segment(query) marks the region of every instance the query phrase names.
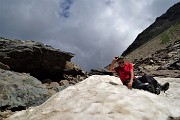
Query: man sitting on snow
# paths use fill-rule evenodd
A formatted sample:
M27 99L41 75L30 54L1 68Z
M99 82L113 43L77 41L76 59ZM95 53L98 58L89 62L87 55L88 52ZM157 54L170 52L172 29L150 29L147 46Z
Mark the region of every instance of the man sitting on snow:
M129 63L124 61L124 57L122 56L117 56L119 57L115 57L112 61L111 66L110 64L109 70L112 72L118 72L121 82L122 80L123 85L127 86L130 90L132 88L137 89L141 89L151 92L151 93L160 94L160 91L165 91L169 89L169 84L167 81L164 85L160 85L152 76L146 75L145 75L141 77L137 78L134 76L134 72L132 63ZM118 63L118 67L115 67L114 69L114 64L117 63Z

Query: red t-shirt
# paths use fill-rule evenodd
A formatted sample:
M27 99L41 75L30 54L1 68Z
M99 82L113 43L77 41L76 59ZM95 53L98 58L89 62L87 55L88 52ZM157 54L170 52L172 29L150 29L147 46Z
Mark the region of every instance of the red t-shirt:
M119 66L115 68L114 67L115 71L117 71L122 82L123 84L128 78L129 80L131 76L130 75L130 70L134 69L133 68L133 65L130 63L125 63L125 66L123 67ZM135 79L135 76L134 77Z

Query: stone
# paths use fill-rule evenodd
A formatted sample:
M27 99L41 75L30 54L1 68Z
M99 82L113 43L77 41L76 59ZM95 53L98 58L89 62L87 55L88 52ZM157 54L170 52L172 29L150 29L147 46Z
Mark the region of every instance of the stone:
M75 76L79 75L83 76L87 74L88 73L83 70L76 64L72 62L66 61L65 69L64 70L64 74Z
M91 69L90 73L89 71L89 75L113 75L112 72L111 72L108 70L104 68L105 69L95 68L93 69Z
M4 70L0 69L0 107L0 111L9 110L16 111L20 110L25 109L31 106L36 106L41 104L47 100L50 96L48 93L48 89L42 85L41 81L33 77L28 74L24 73L20 73Z
M0 110L0 120L4 120L3 119L8 117L13 114L15 113L10 110L7 110L2 112Z
M0 62L0 69L9 70L11 68L9 66L4 64Z
M69 81L67 80L61 80L60 83L61 86L68 86L69 85Z
M51 87L58 87L59 85L60 84L56 82L52 82L48 85Z
M74 54L73 54L69 52L65 52L58 49L55 49L50 46L45 45L39 42L35 42L30 40L25 41L21 40L13 40L0 37L0 46L1 44L0 51L0 58L1 62L10 66L11 70L18 72L22 72L29 73L40 80L47 79L53 79L62 78L62 73L63 75L64 71L66 65L66 61L70 61Z

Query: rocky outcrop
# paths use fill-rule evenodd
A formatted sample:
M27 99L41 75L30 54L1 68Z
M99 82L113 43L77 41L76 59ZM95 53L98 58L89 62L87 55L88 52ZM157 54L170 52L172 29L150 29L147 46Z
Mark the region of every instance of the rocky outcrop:
M29 40L25 41L8 39L0 37L0 90L1 88L0 95L0 119L6 117L14 111L22 110L30 107L39 105L46 101L49 97L62 90L83 80L88 77L88 74L77 65L70 60L75 55L68 52L64 52L58 49L55 49L50 46L42 44L43 43L36 42Z
M25 109L31 106L36 106L41 104L45 101L50 97L50 94L48 93L48 89L37 79L33 77L28 74L24 73L20 73L4 70L0 69L0 107L0 111L9 110L15 111Z
M62 79L64 79L64 74L70 74L74 76L80 75L84 75L85 73L81 68L75 67L75 64L71 63L71 58L75 55L73 54L68 52L64 52L58 49L55 49L50 46L42 44L43 43L35 42L30 40L25 41L19 40L12 40L0 37L0 61L10 66L11 70L18 72L22 72L29 73L33 76L39 79L39 80L50 79L54 81L58 82ZM68 64L72 64L71 66Z
M14 112L17 111L23 110L30 107L39 105L45 102L49 97L62 90L83 80L87 77L83 76L81 76L79 75L75 77L71 75L66 75L63 77L67 79L66 80L62 80L59 82L53 82L52 80L48 79L46 79L46 81L43 85L41 81L33 77L26 73L20 73L6 70L0 69L0 89L1 87L0 96L0 120L5 118L7 117Z
M31 107L39 105L45 102L49 97L62 90L71 85L61 85L60 87L60 83L54 82L47 83L43 84L37 79L33 77L28 74L24 73L12 72L13 71L4 70L0 69L0 90L1 88L0 95L0 120L1 120L8 117L10 115L17 111L23 110L28 108Z

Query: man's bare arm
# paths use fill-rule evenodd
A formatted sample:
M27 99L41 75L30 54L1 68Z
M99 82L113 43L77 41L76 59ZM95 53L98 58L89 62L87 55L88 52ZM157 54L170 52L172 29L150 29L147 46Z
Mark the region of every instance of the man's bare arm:
M112 72L116 72L114 69L114 65L117 59L114 58L112 61L111 65L109 66L109 70Z

